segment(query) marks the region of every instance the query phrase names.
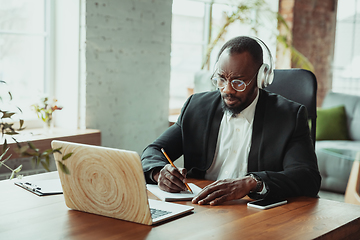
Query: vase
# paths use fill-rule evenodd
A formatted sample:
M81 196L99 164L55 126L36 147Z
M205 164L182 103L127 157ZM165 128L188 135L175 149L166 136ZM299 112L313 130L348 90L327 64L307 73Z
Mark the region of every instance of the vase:
M45 133L48 134L52 134L53 132L54 126L54 122L52 120L48 120L44 122L43 127Z

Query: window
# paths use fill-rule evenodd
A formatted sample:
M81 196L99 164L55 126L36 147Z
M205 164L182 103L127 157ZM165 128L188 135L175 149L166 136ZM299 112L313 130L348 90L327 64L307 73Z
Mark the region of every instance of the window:
M194 75L201 70L206 55L208 42L213 40L218 34L226 23L226 15L237 11L238 4L245 4L249 5L254 4L259 1L233 1L219 0L215 1L197 0L173 0L172 19L172 35L170 97L170 115L176 115L180 113L180 109L187 98L194 90ZM222 45L228 40L236 36L243 35L256 35L265 41L275 57L276 43L276 38L274 34L277 30L277 21L275 16L269 20L269 13L277 13L278 3L275 1L268 1L262 6L266 6L266 10L257 12L253 9L247 12L246 19L248 20L243 22L237 21L231 23L212 50L209 63L203 68L211 72L215 63L216 56ZM208 88L212 88L209 77ZM170 117L170 121L174 121L176 117ZM259 31L255 34L254 28Z
M1 103L4 110L12 111L16 111L16 106L20 107L24 113L17 115L26 120L32 119L36 119L36 114L31 111L31 104L37 103L44 94L50 94L50 86L52 59L50 55L51 51L50 18L50 0L18 0L14 1L0 0L0 80L5 81L7 85L1 85L1 97L6 96L6 91L11 91L14 100L7 104L6 100Z
M204 44L203 41L204 21L205 13L205 3L196 1L174 0L173 3L172 28L171 59L170 103L170 109L177 109L181 108L189 93L193 87L193 77L195 72L200 68L201 64Z
M333 72L332 91L356 95L360 95L360 73L359 69L360 61L360 47L358 43L360 42L360 1L356 0L343 0L338 2L335 45L334 61Z

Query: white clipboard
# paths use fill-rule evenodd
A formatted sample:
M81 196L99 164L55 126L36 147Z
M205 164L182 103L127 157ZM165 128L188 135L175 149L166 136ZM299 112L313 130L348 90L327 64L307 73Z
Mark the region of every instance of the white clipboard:
M60 179L50 179L48 180L31 181L15 182L14 184L23 188L39 196L44 196L48 195L61 194L63 193L62 185L61 184Z

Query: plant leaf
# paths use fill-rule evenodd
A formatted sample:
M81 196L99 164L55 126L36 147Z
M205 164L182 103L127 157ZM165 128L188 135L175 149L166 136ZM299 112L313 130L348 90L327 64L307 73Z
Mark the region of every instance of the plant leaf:
M51 165L50 164L50 157L48 156L46 156L45 159L47 166Z
M24 157L38 157L39 154L35 152L26 152L28 151L21 153L21 156Z
M29 147L30 146L25 145L23 146L19 149L19 151L21 154L27 151Z
M70 174L70 172L68 168L63 163L59 161L57 161L58 163L58 165L63 173L68 174Z
M2 152L3 154L6 150L7 152L8 147L7 140L5 137L5 140L3 144ZM1 161L1 156L0 159Z
M13 137L12 138L16 143L18 148L21 148L21 146L19 142Z
M41 164L43 167L44 168L49 172L50 172L49 165L45 162L41 162Z
M58 153L62 154L62 152L60 151L62 148L61 146L60 148L54 149L52 149L53 153L57 152Z
M3 114L2 118L1 116L2 120L4 118L11 118L11 116L12 116L16 113L4 111L2 112Z
M33 167L38 166L40 162L40 160L38 156L34 156L33 155L32 160Z
M35 152L39 152L39 149L35 147L35 146L32 142L28 141L30 142L27 142L29 147L31 147L29 148L35 151Z
M24 123L24 120L22 119L21 118L19 122L20 124L20 128L18 129L24 129L22 127Z
M47 157L45 156L49 156L52 152L53 154L53 150L52 149L49 149L45 150L42 154L42 156Z
M10 179L10 180L14 178L15 172L13 170L12 173L9 179Z
M22 165L18 166L14 171L13 169L13 172L17 173L21 171L22 169Z
M11 147L7 147L1 155L0 157L0 161L2 159L10 148Z
M5 162L11 158L9 157L13 156L10 154L7 158L1 161L0 162L0 167L3 165L5 165Z
M6 132L3 134L10 135L15 135L20 134L14 131L10 131L12 132Z
M72 152L70 153L69 153L62 157L62 160L65 160L69 158L69 156L70 158L73 153L74 152Z
M31 159L31 163L33 169L34 168L36 167L36 162L37 156L33 156Z

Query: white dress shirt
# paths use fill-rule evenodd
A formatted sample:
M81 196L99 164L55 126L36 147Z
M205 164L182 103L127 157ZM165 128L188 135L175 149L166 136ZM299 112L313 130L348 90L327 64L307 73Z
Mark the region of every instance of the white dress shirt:
M207 171L205 175L205 179L212 180L231 179L243 177L247 174L248 158L250 150L251 144L253 124L256 106L259 96L259 90L255 99L249 106L240 113L234 116L234 115L228 112L224 113L220 126L216 149L213 162L211 166ZM264 182L263 187L259 194L265 194L267 190Z
M252 129L255 110L258 99L259 92L253 102L245 109L240 113L235 116L229 112L225 112L220 125L216 149L213 162L211 166L206 173L205 178L211 180L217 180L231 178L237 178L245 176L247 173L247 167L248 157L251 145Z

